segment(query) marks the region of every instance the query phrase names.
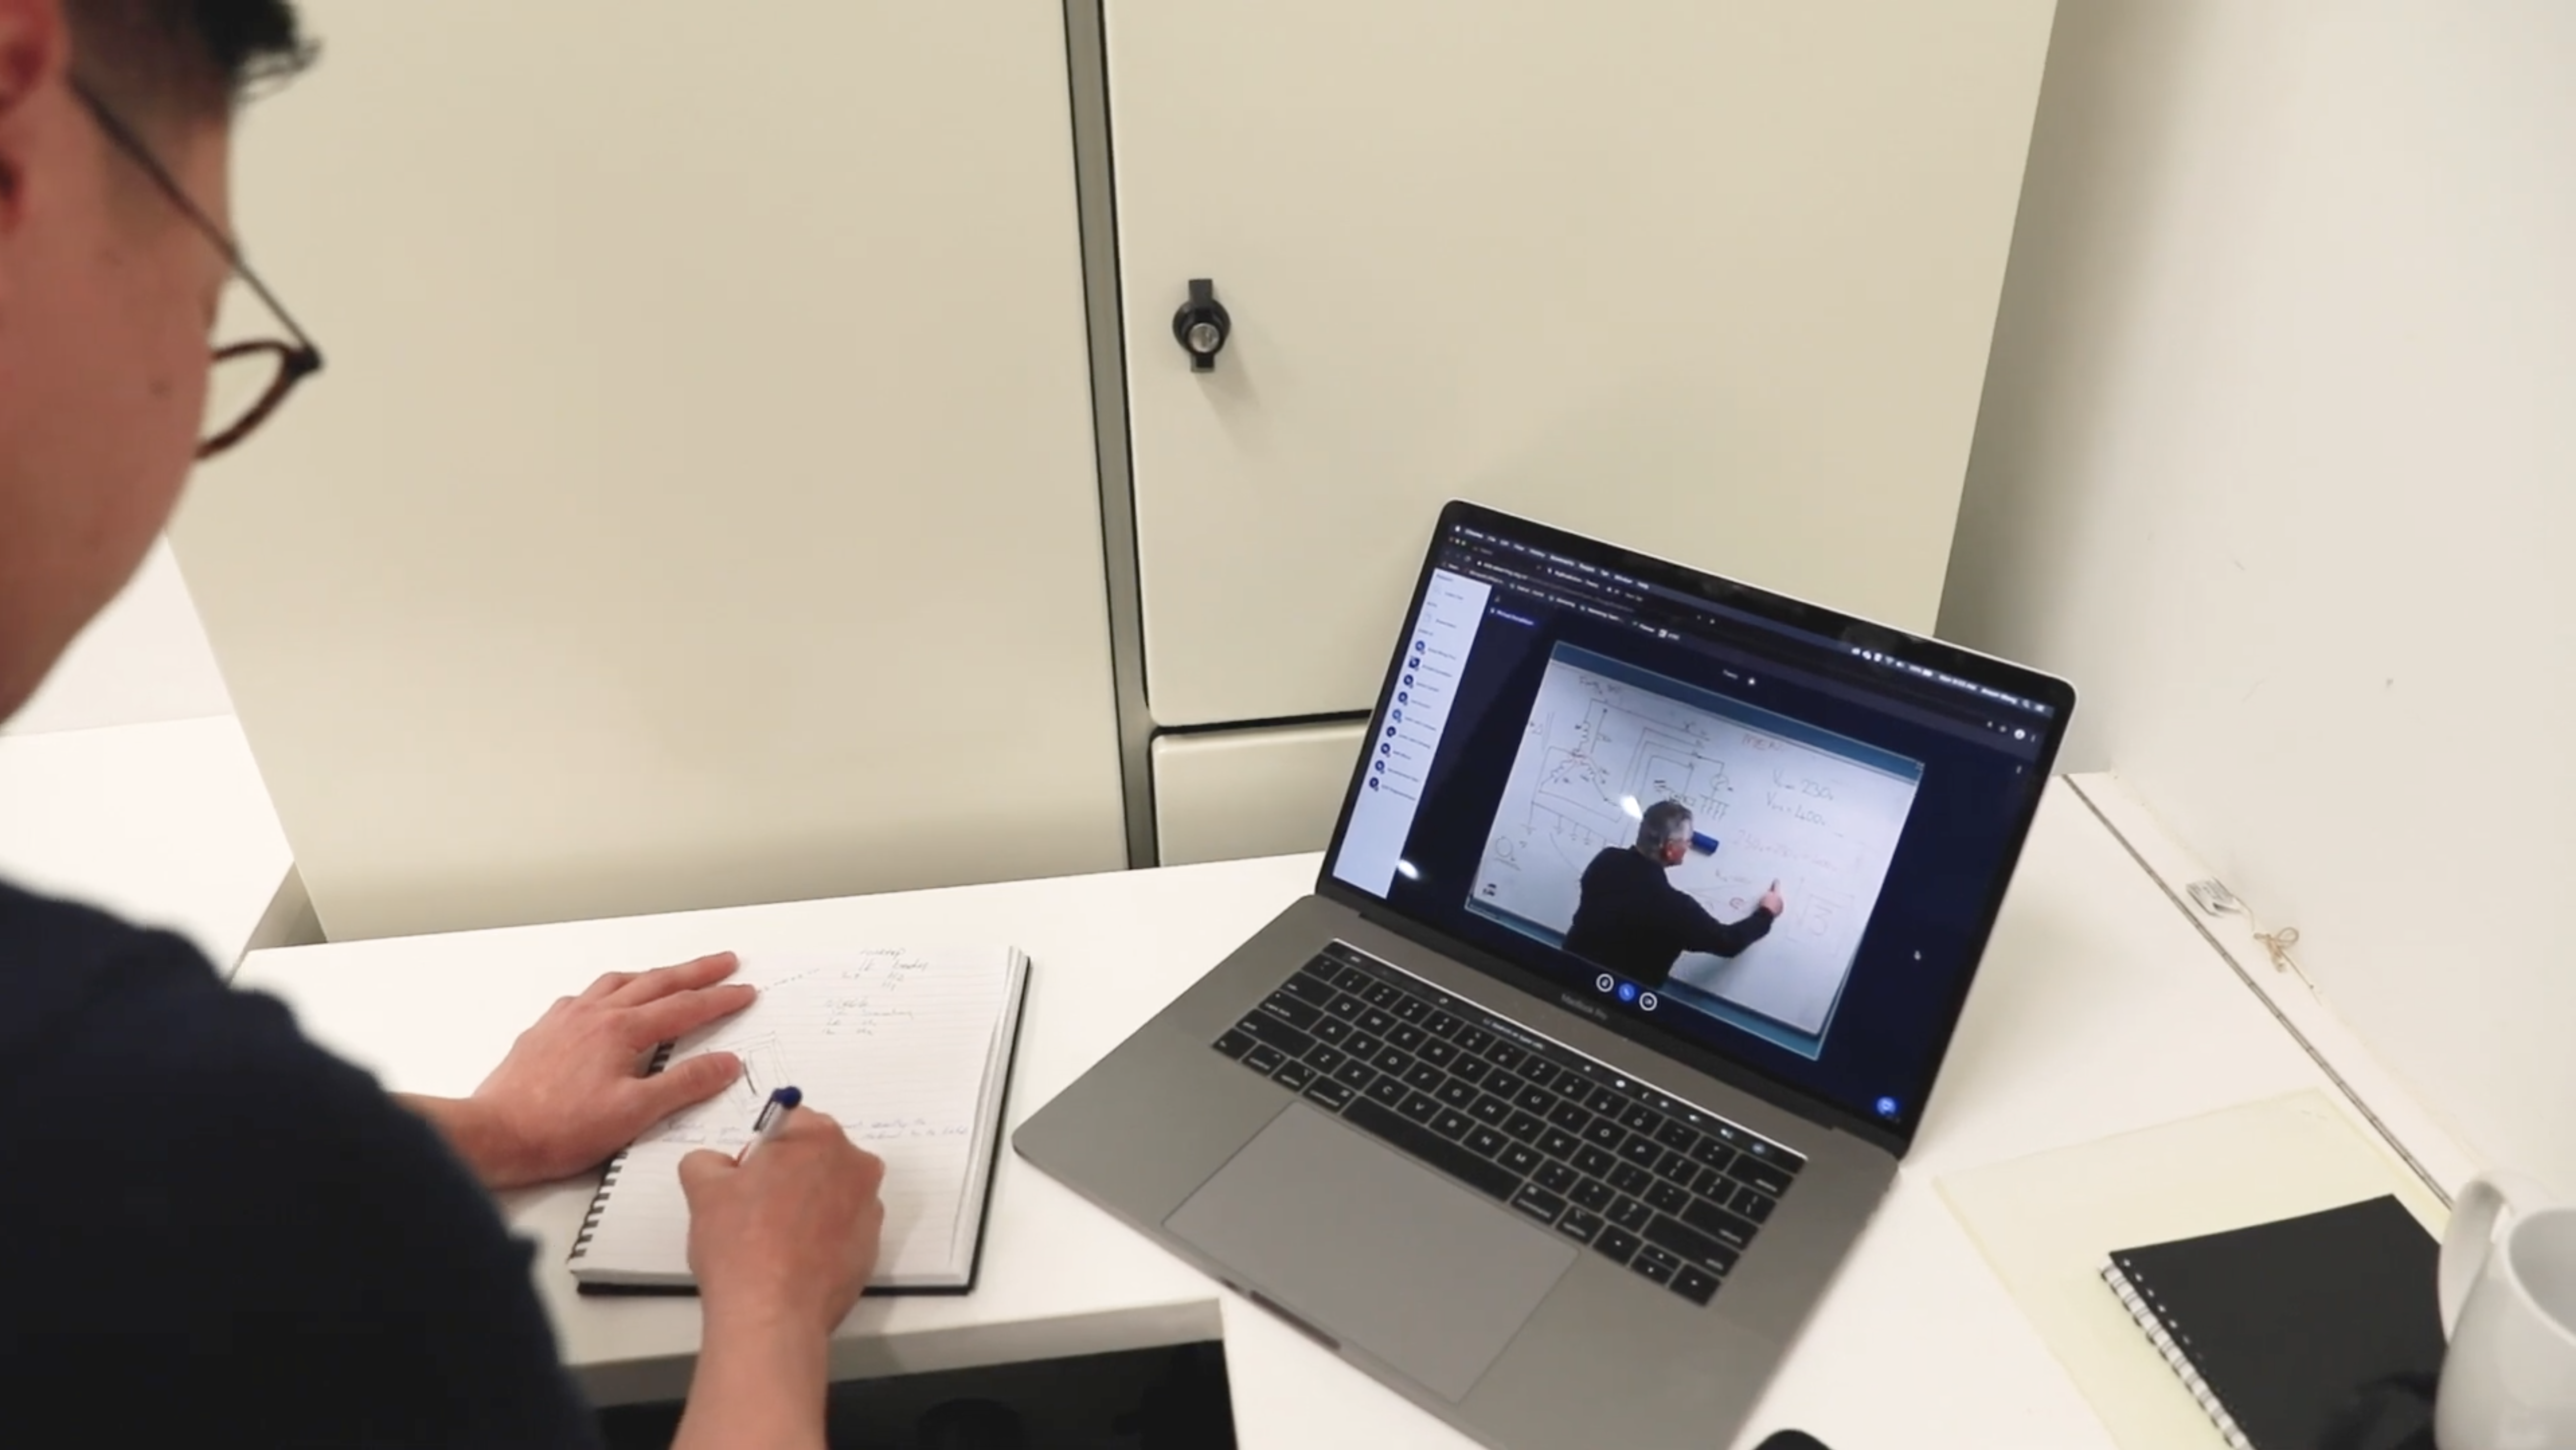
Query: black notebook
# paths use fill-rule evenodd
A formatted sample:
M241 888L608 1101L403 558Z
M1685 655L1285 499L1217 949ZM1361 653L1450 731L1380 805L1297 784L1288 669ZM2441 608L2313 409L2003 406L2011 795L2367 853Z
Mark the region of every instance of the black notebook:
M2237 1450L2311 1450L2364 1386L2387 1374L2436 1372L2445 1346L2436 1303L2437 1244L2394 1197L2385 1196L2309 1215L2112 1254L2101 1275Z
M746 953L740 977L761 989L750 1008L661 1048L653 1067L719 1048L739 1057L743 1074L719 1095L652 1126L609 1164L569 1258L581 1291L685 1291L695 1287L687 1262L688 1208L676 1175L679 1160L699 1148L739 1153L771 1089L798 1086L806 1104L836 1117L851 1140L884 1160L882 1248L869 1292L962 1292L972 1287L1002 1119L1008 1072L1029 965L1022 953L1009 948L857 949L803 960Z

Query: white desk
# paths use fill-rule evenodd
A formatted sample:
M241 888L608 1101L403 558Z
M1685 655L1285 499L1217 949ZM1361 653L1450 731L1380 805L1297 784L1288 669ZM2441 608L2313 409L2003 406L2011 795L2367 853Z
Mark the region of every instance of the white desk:
M1897 1185L1754 1418L1744 1446L1785 1425L1808 1429L1840 1450L2110 1446L2109 1438L1937 1197L1933 1179L1946 1173L2327 1082L2063 782L2053 785L1914 1153ZM681 959L705 950L932 939L1011 939L1036 961L1009 1116L1015 1125L1312 883L1313 856L855 899L254 953L235 980L286 997L316 1039L377 1070L390 1089L466 1092L547 1002L605 970ZM846 1378L1224 1337L1241 1443L1252 1450L1321 1446L1460 1447L1464 1438L1127 1230L1006 1153L997 1178L979 1289L966 1297L865 1300L836 1340L835 1374ZM572 1184L527 1194L509 1206L514 1223L541 1240L536 1273L570 1363L601 1402L676 1396L699 1334L694 1300L579 1299L561 1265L590 1185Z
M230 716L0 737L0 876L28 890L84 901L142 924L170 928L188 937L221 967L229 969L249 946L278 899L293 863L290 849L237 720Z

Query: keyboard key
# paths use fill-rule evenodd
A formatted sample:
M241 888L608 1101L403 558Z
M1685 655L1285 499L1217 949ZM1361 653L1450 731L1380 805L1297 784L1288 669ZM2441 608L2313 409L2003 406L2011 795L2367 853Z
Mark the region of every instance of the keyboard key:
M1522 1089L1523 1080L1509 1071L1497 1070L1485 1078L1483 1085L1487 1090L1507 1099L1515 1098Z
M1513 1069L1528 1056L1526 1049L1507 1040L1498 1042L1484 1050L1484 1056L1498 1068Z
M1747 1186L1739 1190L1732 1201L1733 1210L1757 1224L1766 1223L1776 1201Z
M1657 1284L1670 1284L1676 1266L1667 1261L1647 1257L1656 1252L1650 1244L1639 1251L1638 1255L1629 1262L1629 1269Z
M1631 1104L1622 1113L1621 1122L1631 1130L1640 1134L1651 1135L1662 1127L1664 1121L1660 1115L1641 1104Z
M1376 1008L1364 1007L1355 1021L1360 1030L1381 1036L1389 1036L1398 1025L1390 1014Z
M1519 1068L1521 1075L1533 1086L1546 1088L1555 1083L1560 1074L1560 1068L1540 1057L1533 1056L1526 1059Z
M1700 1170L1682 1153L1667 1150L1654 1169L1659 1175L1678 1185L1689 1185Z
M1320 973L1310 968L1291 977L1281 985L1279 990L1320 1010L1338 994L1336 987Z
M1347 1020L1357 1018L1364 1009L1364 1004L1352 995L1344 994L1335 998L1325 1006L1325 1010L1332 1015Z
M1648 1186L1643 1196L1649 1205L1664 1213L1679 1213L1686 1207L1702 1201L1692 1198L1685 1189L1668 1181L1657 1180Z
M1260 1009L1269 1015L1283 1019L1302 1030L1311 1027L1323 1014L1321 1008L1289 996L1282 990L1264 999Z
M1788 1186L1788 1176L1780 1171L1777 1163L1762 1160L1749 1152L1738 1154L1735 1162L1729 1166L1728 1172L1743 1183L1776 1199L1785 1193Z
M1592 1249L1623 1265L1627 1263L1641 1242L1634 1234L1616 1226L1609 1226L1602 1229L1592 1241Z
M1215 1049L1230 1058L1240 1059L1254 1044L1254 1039L1236 1030L1229 1030L1214 1042Z
M1275 1048L1287 1056L1301 1056L1314 1045L1314 1038L1288 1022L1258 1010L1238 1023L1238 1030L1260 1042Z
M1583 1146L1572 1158L1573 1164L1587 1174L1606 1177L1618 1166L1618 1160L1605 1150L1592 1146Z
M1337 1070L1346 1060L1346 1054L1331 1045L1319 1044L1303 1056L1305 1063L1319 1072L1329 1074Z
M1494 1128L1479 1125L1469 1131L1464 1141L1470 1149L1485 1157L1493 1157L1509 1144L1509 1140L1505 1138Z
M1439 1112L1439 1105L1435 1099L1419 1092L1410 1092L1396 1110L1403 1117L1417 1123L1426 1123Z
M1303 1062L1290 1062L1277 1069L1272 1075L1273 1081L1292 1090L1302 1090L1317 1078L1315 1072Z
M1497 1157L1503 1165L1524 1176L1536 1171L1543 1161L1540 1155L1530 1147L1516 1143L1507 1145Z
M1669 1148L1686 1154L1699 1142L1699 1135L1679 1119L1669 1120L1657 1133L1657 1140Z
M1428 1064L1416 1064L1404 1076L1409 1086L1426 1091L1435 1091L1449 1080L1441 1070Z
M1447 1106L1464 1110L1476 1101L1478 1092L1473 1084L1454 1079L1450 1079L1440 1084L1434 1091L1434 1096Z
M1390 1108L1394 1108L1406 1098L1407 1089L1399 1077L1382 1073L1366 1088L1366 1095L1371 1099Z
M1711 1168L1722 1170L1734 1157L1733 1151L1715 1138L1704 1138L1689 1151L1695 1160Z
M1571 1208L1561 1217L1555 1226L1560 1233L1583 1243L1590 1243L1605 1225L1598 1215L1580 1208Z
M1515 1096L1516 1104L1524 1110L1543 1116L1551 1112L1557 1105L1558 1099L1543 1088L1525 1083Z
M1618 1150L1622 1158L1642 1168L1653 1169L1659 1162L1664 1150L1650 1137L1642 1133L1636 1133L1626 1138Z
M1631 1102L1625 1096L1606 1085L1598 1085L1592 1089L1586 1101L1586 1106L1595 1113L1610 1115L1614 1117L1626 1111Z
M1456 1017L1435 1010L1421 1025L1433 1036L1446 1040L1453 1038L1463 1025Z
M1406 996L1399 1000L1391 1010L1398 1021L1406 1023L1418 1023L1428 1016L1431 1009L1427 1003L1418 998Z
M1355 1060L1347 1060L1333 1073L1334 1079L1356 1091L1365 1091L1379 1076L1368 1064Z
M1794 1177L1802 1169L1804 1160L1796 1154L1777 1145L1757 1139L1749 1139L1743 1146L1742 1151L1770 1165L1785 1179Z
M1726 1206L1741 1186L1732 1179L1715 1169L1702 1169L1693 1182L1693 1190L1697 1195L1708 1198L1720 1206Z
M1459 1059L1448 1066L1452 1074L1469 1082L1481 1084L1490 1072L1490 1065L1482 1059L1466 1056L1462 1053Z
M1581 1147L1580 1141L1563 1130L1551 1128L1542 1134L1539 1141L1540 1150L1553 1158L1570 1159Z
M1360 990L1360 994L1367 1003L1373 1007L1384 1008L1396 1001L1402 995L1396 987L1386 982L1373 980L1368 985Z
M1556 1193L1533 1183L1523 1185L1510 1202L1513 1207L1543 1224L1552 1224L1567 1206L1566 1201Z
M1508 1118L1511 1110L1505 1101L1488 1094L1476 1099L1469 1109L1470 1114L1481 1124L1497 1128Z
M1583 1135L1587 1141L1606 1149L1616 1150L1628 1135L1616 1121L1607 1117L1595 1118Z
M1554 1193L1568 1192L1579 1177L1571 1168L1560 1162L1549 1160L1541 1165L1533 1177L1538 1184Z
M1337 1111L1348 1105L1355 1096L1353 1089L1337 1080L1329 1077L1319 1077L1304 1088L1304 1096Z
M1525 1144L1534 1142L1546 1130L1541 1119L1525 1111L1516 1111L1503 1123L1503 1130L1517 1142Z
M1613 1224L1623 1228L1634 1230L1643 1228L1653 1217L1652 1212L1633 1198L1621 1196L1604 1213Z
M1409 1051L1420 1051L1431 1039L1420 1026L1396 1021L1385 1033L1390 1043ZM1364 1017L1362 1026L1368 1026Z
M1680 1212L1679 1216L1685 1223L1710 1235L1730 1247L1740 1250L1748 1245L1756 1230L1754 1224L1703 1199L1692 1199Z
M1255 1045L1241 1060L1245 1065L1266 1075L1288 1062L1286 1055L1268 1044Z
M1610 1182L1624 1193L1635 1195L1640 1194L1657 1181L1650 1174L1634 1165L1622 1162L1615 1165L1608 1176Z
M1613 1191L1597 1178L1586 1177L1579 1180L1569 1192L1569 1197L1585 1208L1598 1211L1607 1209L1617 1196Z
M1643 1231L1643 1237L1686 1261L1721 1275L1732 1269L1739 1257L1738 1251L1668 1217L1657 1215Z
M1580 1133L1592 1122L1592 1115L1583 1107L1570 1099L1559 1104L1548 1116L1551 1123L1564 1131Z
M1381 1039L1351 1028L1346 1024L1342 1024L1348 1039L1339 1043L1354 1057L1365 1059L1373 1058L1380 1052L1383 1045ZM1320 1026L1317 1035L1324 1036Z
M1367 1131L1434 1168L1447 1173L1492 1198L1505 1199L1518 1185L1519 1179L1508 1170L1434 1134L1405 1117L1389 1112L1373 1101L1364 1099L1351 1105L1341 1119Z
M1345 963L1335 968L1331 979L1344 991L1356 992L1376 980L1364 967Z
M1454 1039L1462 1050L1472 1053L1481 1054L1487 1051L1495 1040L1492 1034L1480 1028L1463 1027Z
M1447 1139L1461 1139L1473 1126L1472 1121L1456 1109L1442 1109L1431 1121L1429 1125L1434 1132Z
M1352 1029L1349 1023L1339 1018L1328 1015L1319 1019L1313 1030L1313 1035L1323 1041L1341 1046L1346 1051L1356 1051L1349 1046L1350 1040L1358 1036ZM1375 1042L1371 1039L1371 1051Z
M1720 1283L1717 1278L1694 1266L1686 1265L1674 1277L1671 1286L1674 1291L1695 1303L1704 1306L1709 1303Z
M1379 1070L1392 1074L1403 1074L1414 1066L1413 1057L1390 1046L1381 1049L1369 1059Z
M1415 1049L1422 1060L1436 1064L1445 1068L1455 1061L1459 1054L1454 1044L1437 1039L1428 1039Z

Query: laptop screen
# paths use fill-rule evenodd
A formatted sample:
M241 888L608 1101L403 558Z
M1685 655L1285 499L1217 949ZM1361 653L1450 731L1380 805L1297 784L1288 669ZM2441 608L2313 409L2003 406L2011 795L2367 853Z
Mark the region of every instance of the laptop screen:
M1910 1133L1950 1035L2074 700L2060 680L1464 504L1443 517L1328 860L1327 877L1419 924L1541 977L1561 1000L1633 1036L1707 1050L1899 1132Z

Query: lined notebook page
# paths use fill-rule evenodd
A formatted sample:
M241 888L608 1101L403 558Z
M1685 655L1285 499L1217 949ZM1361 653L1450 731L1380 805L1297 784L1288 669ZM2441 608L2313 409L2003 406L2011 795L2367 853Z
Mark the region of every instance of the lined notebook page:
M699 1148L737 1153L771 1090L796 1085L807 1104L835 1116L856 1143L885 1160L885 1223L876 1284L897 1285L963 1278L964 1250L981 1205L966 1201L986 1079L1002 1030L1012 951L870 949L813 958L746 960L740 976L761 988L753 1007L676 1043L671 1062L716 1049L739 1055L744 1074L717 1097L656 1124L627 1153L578 1269L586 1274L686 1279L687 1207L676 1176L678 1161Z

